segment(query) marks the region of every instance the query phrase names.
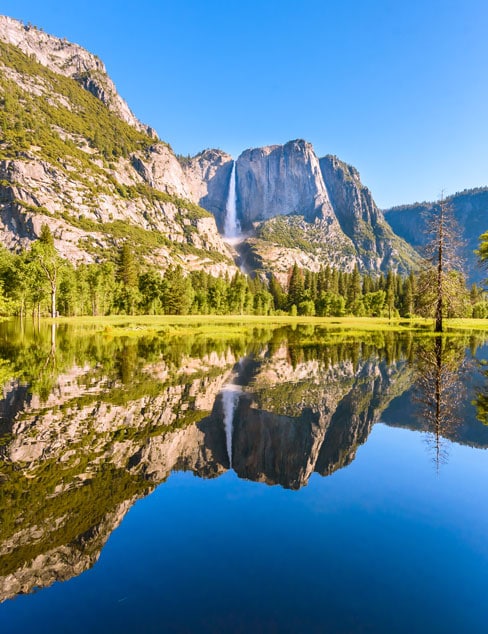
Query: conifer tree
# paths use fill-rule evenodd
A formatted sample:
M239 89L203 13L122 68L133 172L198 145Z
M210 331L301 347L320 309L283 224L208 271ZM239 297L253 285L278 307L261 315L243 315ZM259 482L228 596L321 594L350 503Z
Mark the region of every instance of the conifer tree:
M293 266L290 277L288 293L288 306L291 308L294 304L298 309L299 303L303 300L304 290L304 278L302 272L299 268L296 262Z

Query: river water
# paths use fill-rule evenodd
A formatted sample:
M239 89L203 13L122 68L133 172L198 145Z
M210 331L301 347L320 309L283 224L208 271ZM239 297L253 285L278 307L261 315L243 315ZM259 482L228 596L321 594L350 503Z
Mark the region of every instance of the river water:
M115 336L64 327L54 329L9 323L0 326L0 532L0 620L2 633L169 632L406 632L486 632L488 567L488 382L483 361L488 355L483 333L443 337L365 333L360 336L310 327L240 330L226 337Z

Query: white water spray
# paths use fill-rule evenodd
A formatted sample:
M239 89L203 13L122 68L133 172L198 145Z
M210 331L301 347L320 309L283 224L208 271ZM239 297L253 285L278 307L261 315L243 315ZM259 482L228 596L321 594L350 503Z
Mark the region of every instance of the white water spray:
M234 415L239 397L240 389L237 385L227 384L222 391L222 400L223 418L226 440L226 445L230 466L232 469L232 445L233 425Z
M236 172L236 160L233 164L229 183L229 187L226 208L226 213L224 225L224 237L228 239L235 239L240 235L241 229L240 224L237 218L237 209Z

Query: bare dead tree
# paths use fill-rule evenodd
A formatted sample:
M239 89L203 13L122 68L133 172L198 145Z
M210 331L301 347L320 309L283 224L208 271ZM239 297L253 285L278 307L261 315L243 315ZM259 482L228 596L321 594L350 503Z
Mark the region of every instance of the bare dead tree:
M428 241L424 249L423 265L417 290L418 304L421 313L432 312L435 320L435 332L443 332L443 319L448 308L455 306L463 292L465 285L463 270L463 263L460 253L463 242L461 238L461 230L454 216L452 207L442 192L439 201L424 214L425 229Z

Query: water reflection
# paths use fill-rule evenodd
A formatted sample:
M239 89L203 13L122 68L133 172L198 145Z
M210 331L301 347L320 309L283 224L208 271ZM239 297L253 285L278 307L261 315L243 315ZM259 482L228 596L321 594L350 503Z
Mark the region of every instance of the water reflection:
M187 470L202 478L215 478L232 467L238 477L292 489L303 487L314 473L326 476L354 461L357 450L392 401L409 391L415 381L424 392L422 416L439 446L443 436L452 434L453 399L461 394L455 379L463 362L466 342L437 339L421 345L410 335L371 333L363 341L310 328L259 330L229 338L110 337L110 333L77 333L65 328L39 330L6 325L0 336L0 368L4 395L0 403L0 601L75 576L93 565L107 539L135 501L165 480L173 470Z
M479 364L482 371L484 381L482 386L478 387L474 403L476 407L476 411L477 419L484 425L488 427L488 361L484 358Z
M437 336L432 339L422 340L416 343L416 360L417 378L415 386L415 400L418 406L418 415L422 429L428 433L428 443L432 451L435 463L438 469L440 464L447 461L448 453L447 438L455 436L456 430L462 423L461 407L465 400L466 394L464 376L466 369L465 348L460 340Z

